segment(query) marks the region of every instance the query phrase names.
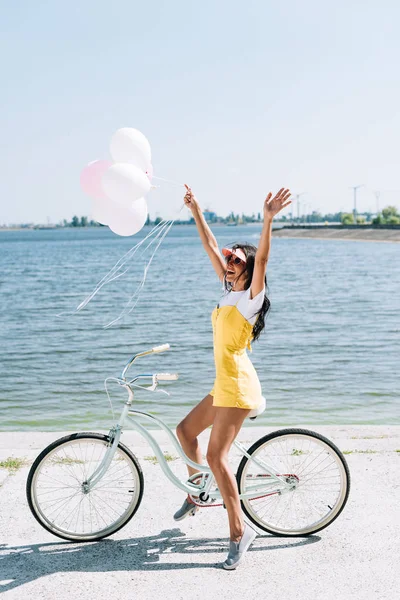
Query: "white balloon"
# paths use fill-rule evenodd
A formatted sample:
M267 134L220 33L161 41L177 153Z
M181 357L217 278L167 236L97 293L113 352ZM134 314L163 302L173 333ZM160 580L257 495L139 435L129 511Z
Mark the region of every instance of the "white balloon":
M110 152L112 157L115 162L121 162L133 164L144 171L146 171L150 168L151 162L151 148L147 139L139 130L132 128L121 128L115 132L111 140L110 147Z
M151 184L146 174L137 167L127 163L115 163L102 175L102 187L107 197L116 202L128 208L132 205L132 202L146 195L151 188Z
M127 209L120 207L114 213L109 223L110 229L115 233L121 236L129 236L133 235L142 229L147 219L148 213L147 203L145 198L141 198L132 203L131 209Z
M109 226L111 230L120 235L132 235L139 231L146 222L148 213L146 198L141 198L133 202L128 209L109 199L104 200L99 198L92 201L92 218L102 224Z
M121 206L108 199L97 198L92 200L92 211L91 215L94 220L104 225L108 225L108 223L114 212L116 210Z

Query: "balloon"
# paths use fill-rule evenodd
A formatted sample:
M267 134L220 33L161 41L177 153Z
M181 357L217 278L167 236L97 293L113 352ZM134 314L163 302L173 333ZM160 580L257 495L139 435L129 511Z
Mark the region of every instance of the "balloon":
M114 162L130 163L141 169L143 171L147 171L151 163L151 150L150 145L146 137L141 132L136 129L130 128L121 128L115 132L111 140L110 147L110 152Z
M107 198L101 185L102 176L113 163L107 160L96 160L91 162L82 170L80 178L80 183L83 190L87 195L93 198Z
M115 163L102 175L102 187L107 197L116 202L128 208L132 205L132 201L137 200L145 195L149 192L151 185L149 180L145 173L133 165L126 163Z
M109 222L112 218L114 212L121 208L121 205L116 203L112 201L106 197L105 199L101 198L94 199L92 202L92 218L96 221L104 225L108 225Z
M146 171L146 174L149 179L150 183L151 182L153 175L154 169L152 164L150 164L150 165Z
M110 229L115 233L121 236L129 236L133 235L142 229L147 219L148 213L146 198L141 198L132 203L131 209L127 209L119 207L117 211L115 211L112 218L109 223Z
M93 219L104 225L108 225L113 232L119 235L132 235L138 232L146 222L148 213L146 199L140 198L132 203L131 207L127 208L123 207L119 204L108 199L97 199L93 201L92 208L92 215Z

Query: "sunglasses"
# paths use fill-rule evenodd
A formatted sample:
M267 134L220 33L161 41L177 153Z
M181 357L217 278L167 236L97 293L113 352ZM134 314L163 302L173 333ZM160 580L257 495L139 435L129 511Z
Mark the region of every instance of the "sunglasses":
M239 257L235 257L233 254L229 254L231 255L225 256L225 260L227 264L231 262L232 262L236 265L238 265L242 263L245 264Z

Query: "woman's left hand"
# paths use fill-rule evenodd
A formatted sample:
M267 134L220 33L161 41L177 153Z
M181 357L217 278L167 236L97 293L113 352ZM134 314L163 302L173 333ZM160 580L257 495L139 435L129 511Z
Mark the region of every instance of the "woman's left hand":
M269 192L265 200L264 205L263 214L264 212L264 219L272 220L274 216L280 212L284 208L293 202L289 198L291 194L289 189L281 188L277 194L272 198L272 192Z

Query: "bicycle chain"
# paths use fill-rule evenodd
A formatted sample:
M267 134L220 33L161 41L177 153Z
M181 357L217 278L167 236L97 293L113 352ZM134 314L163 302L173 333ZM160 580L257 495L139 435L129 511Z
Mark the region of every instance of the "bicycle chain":
M193 497L193 496L189 494L189 497L193 504L201 508L215 507L226 506L222 503L215 504L213 501L217 500L212 498L211 497L211 501L203 502L197 497ZM278 491L274 491L251 499L250 501L260 499L266 497L275 495L281 493ZM201 476L191 476L188 480L195 484L195 480L200 478ZM296 475L290 475L293 477L298 478ZM286 473L285 477L290 477ZM196 502L197 499L200 502Z

